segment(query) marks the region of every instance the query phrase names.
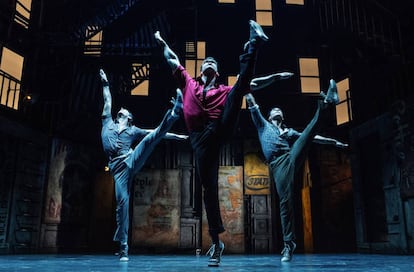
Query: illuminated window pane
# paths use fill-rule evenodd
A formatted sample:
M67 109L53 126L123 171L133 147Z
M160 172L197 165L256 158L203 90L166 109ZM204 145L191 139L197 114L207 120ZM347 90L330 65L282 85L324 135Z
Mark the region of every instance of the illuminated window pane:
M97 44L101 44L102 38L102 34L103 32L101 31L99 32L94 35L87 41L85 42L90 44L92 45Z
M300 75L303 76L313 76L317 77L319 76L318 59L316 58L301 58L299 59Z
M10 80L4 77L3 78L2 90L1 95L1 103L2 105L6 105L7 101L7 95L8 95Z
M21 14L24 18L29 19L30 19L30 12L31 0L20 0L16 2L16 11ZM19 3L20 1L20 5Z
M304 0L286 0L286 4L291 4L300 5L304 5Z
M149 82L148 80L144 80L137 86L131 90L131 95L135 95L148 96L149 92Z
M9 90L8 98L7 102L7 106L11 108L12 108L14 103L13 104L14 100L15 90Z
M23 64L24 58L16 53L10 50L5 47L3 47L0 66L0 69L15 78L20 81L21 80Z
M237 78L239 77L235 76L228 76L228 85L230 86L234 86L237 81Z
M197 42L197 59L204 59L205 57L206 47L206 43L204 42Z
M131 91L131 95L135 95L148 96L149 92L149 65L147 64L137 63L133 63L132 66L132 72L131 77L133 89Z
M336 115L337 125L343 124L349 122L350 120L348 113L348 103L346 102L344 102L337 105L336 106Z
M190 75L190 76L194 78L196 73L196 69L200 69L198 68L196 68L196 60L185 60L185 66L187 71Z
M196 67L196 73L195 75L196 77L200 75L201 73L201 67L203 60L197 60L196 63L197 64Z
M30 0L19 0L17 1L16 2L16 6L15 10L16 10L14 17L14 21L22 26L27 29L29 25L29 23L31 12L31 7L32 1Z
M218 0L218 3L235 3L235 0Z
M92 36L92 37L85 41L85 47L84 54L87 55L100 56L101 52L102 45L102 41L103 31L99 31L99 32ZM94 32L96 27L91 27L86 30L86 36L89 36L93 30Z
M257 11L256 14L256 19L257 23L261 25L262 26L271 26L273 25L272 16L272 12L270 11Z
M192 59L190 58L196 58L196 46L194 42L186 42L186 58Z
M236 76L228 76L227 81L228 81L228 85L230 86L234 86L236 83L238 77ZM246 104L246 100L244 99L243 99L241 107L241 109L245 109L247 108Z
M301 77L301 87L302 93L320 93L320 85L319 78L315 77Z
M17 88L15 93L14 102L12 107L17 110L18 108L20 96L20 85L18 85L18 88Z
M271 0L256 0L256 10L272 10Z
M339 99L340 103L341 102L347 99L347 95L346 94L349 89L349 79L347 78L339 82L337 82L337 87Z
M205 59L206 55L206 42L202 41L198 41L200 42L186 42L186 56L185 65L186 69L192 77L198 77L200 74L202 61Z

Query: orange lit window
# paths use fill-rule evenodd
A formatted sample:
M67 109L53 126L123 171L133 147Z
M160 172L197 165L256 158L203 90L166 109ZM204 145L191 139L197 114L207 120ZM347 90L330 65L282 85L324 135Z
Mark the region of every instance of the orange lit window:
M337 125L343 124L348 122L352 120L351 102L349 82L349 78L345 78L344 80L337 82L337 86L339 99L339 103L336 107L336 113Z
M149 92L149 64L132 63L132 86L131 95L148 96Z
M14 21L22 26L27 29L29 25L30 18L31 12L31 8L32 0L17 0L16 3L16 13L15 11Z
M286 4L299 5L304 5L304 0L286 0Z
M185 66L188 73L194 78L200 75L201 70L201 65L203 61L206 57L206 43L203 41L200 41L196 42L187 42L186 45L186 55Z
M301 92L304 93L320 93L320 87L319 72L318 59L316 58L299 58L299 65L301 85Z
M19 106L19 102L21 85L21 81L23 66L24 58L18 54L7 48L3 47L1 54L0 71L0 103L3 105L17 110Z
M102 39L103 33L101 29L99 32L95 32L97 31L97 27L88 27L86 30L86 37L92 36L90 38L85 41L84 52L85 55L95 56L99 56L101 55L102 43Z
M271 26L273 25L272 14L272 5L271 0L256 0L256 22L262 26Z
M229 76L228 75L227 80L229 86L234 86L237 80L238 76ZM247 107L246 108L246 103L245 99L243 99L241 107L241 109L246 109Z
M218 0L218 3L235 3L235 0Z

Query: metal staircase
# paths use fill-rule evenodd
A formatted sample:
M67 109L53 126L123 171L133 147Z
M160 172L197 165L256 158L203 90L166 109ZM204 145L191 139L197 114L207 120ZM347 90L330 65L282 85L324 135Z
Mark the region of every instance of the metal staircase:
M123 40L116 42L106 42L104 45L103 54L111 56L113 55L132 56L143 57L147 57L151 56L153 49L159 47L155 40L153 36L156 31L159 31L165 35L170 33L171 29L165 11L155 17L150 21L140 25L136 30Z
M105 27L109 25L115 21L124 14L137 3L142 0L116 0L111 3L105 7L102 8L101 12L100 12L79 26L77 28L74 32L74 36L82 40L88 40L99 32Z
M323 31L334 31L339 28L347 30L366 42L370 45L383 51L384 55L404 57L400 29L400 22L397 16L373 0L321 0L315 2L318 6L320 18L320 29Z

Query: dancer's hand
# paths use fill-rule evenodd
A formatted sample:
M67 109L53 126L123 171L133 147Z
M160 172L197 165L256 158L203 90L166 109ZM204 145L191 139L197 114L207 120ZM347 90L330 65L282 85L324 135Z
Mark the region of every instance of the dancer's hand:
M99 73L100 75L101 81L107 83L108 83L107 77L104 71L102 70L104 69L100 69Z
M161 36L159 31L157 31L154 33L154 37L156 41L157 41L159 45L164 46L166 45L166 43L162 37Z
M293 76L295 74L288 72L282 72L280 73L276 73L261 77L253 78L250 83L250 88L253 92L254 91L264 88L268 86L272 83L277 80L282 80L287 79Z
M340 148L347 148L348 146L348 144L337 141L336 140L336 144L335 145Z
M186 140L190 137L187 135L179 135L181 134L177 135L177 138L181 140Z

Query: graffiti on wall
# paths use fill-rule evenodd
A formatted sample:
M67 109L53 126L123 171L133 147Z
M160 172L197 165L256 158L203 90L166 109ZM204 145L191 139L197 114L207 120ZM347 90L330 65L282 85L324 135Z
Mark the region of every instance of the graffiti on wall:
M173 169L162 170L154 169L152 170L146 170L138 173L134 180L134 196L132 228L132 244L138 247L157 247L166 249L171 248L177 248L179 244L180 212L180 200L181 178L180 171Z
M227 231L220 235L220 239L226 244L226 252L233 253L244 253L245 246L244 239L244 218L243 195L243 167L239 166L220 166L219 171L219 198L221 214L225 230ZM203 209L202 232L203 249L206 250L209 246L211 241L208 231L207 219L205 213L205 209Z
M245 176L244 187L246 195L265 195L270 194L270 183L268 167L260 157L258 153L247 153L244 157L245 165L244 172Z
M60 140L55 139L52 144L52 148L46 197L44 223L55 223L68 222L72 223L81 222L88 219L87 210L89 197L91 192L90 188L93 180L92 176L95 169L91 164L92 160L87 152L80 147Z
M394 145L394 153L396 154L397 160L400 165L401 169L400 185L401 195L404 198L409 198L414 197L414 109L412 105L410 106L405 101L399 100L393 104L392 111L392 117L394 128L394 135L393 139Z

